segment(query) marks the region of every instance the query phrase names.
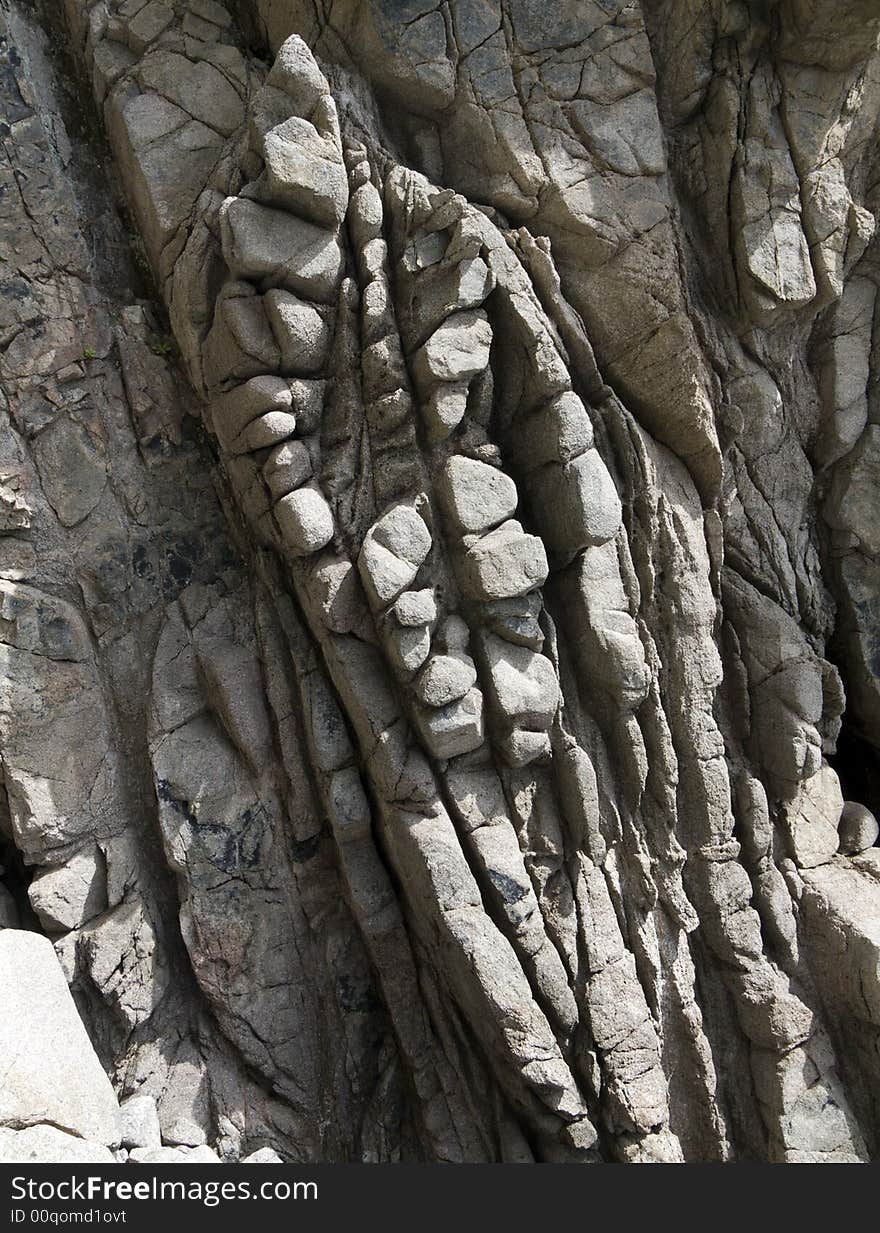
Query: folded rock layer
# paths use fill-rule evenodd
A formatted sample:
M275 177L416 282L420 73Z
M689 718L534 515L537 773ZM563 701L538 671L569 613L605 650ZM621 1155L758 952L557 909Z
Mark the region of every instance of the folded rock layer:
M880 18L869 0L827 2L443 0L439 7L386 0L43 0L39 8L1 0L0 55L0 496L0 860L0 1030L19 1077L0 1098L2 1159L666 1162L870 1160L880 1135L877 810L879 806L880 414L874 389ZM54 1096L40 1051L88 1034ZM23 982L26 949L46 979ZM42 1042L25 1030L34 1015L51 1025Z

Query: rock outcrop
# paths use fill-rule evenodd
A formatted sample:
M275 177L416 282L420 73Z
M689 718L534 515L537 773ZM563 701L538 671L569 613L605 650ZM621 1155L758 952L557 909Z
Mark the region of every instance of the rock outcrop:
M0 1097L0 1156L5 1159L175 1161L867 1161L880 1147L878 939L880 416L875 390L880 15L868 0L784 2L445 0L439 7L386 0L43 0L40 9L0 0L0 451L0 861L0 1037L24 1076ZM43 1044L26 1030L41 1015L78 1062L50 1100ZM46 975L23 982L23 955Z

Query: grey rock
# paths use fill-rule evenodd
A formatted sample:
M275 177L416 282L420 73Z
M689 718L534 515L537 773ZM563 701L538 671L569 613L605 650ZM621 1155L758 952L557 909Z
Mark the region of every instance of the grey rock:
M492 332L484 313L476 311L455 313L438 329L413 358L415 376L427 384L435 381L456 382L468 379L484 369L488 363Z
M330 328L322 316L313 306L282 290L268 291L264 299L267 315L280 350L280 368L286 375L305 376L319 371L326 361L331 335Z
M319 225L334 227L343 219L348 202L348 183L340 151L335 144L323 138L309 121L297 116L293 116L265 134L261 143L261 153L265 162L266 192L271 201Z
M551 464L529 476L527 488L531 501L544 512L544 537L551 553L567 561L583 548L602 544L613 538L620 526L622 514L620 499L607 468L596 450L591 448L573 461L561 465Z
M212 0L65 0L66 55L32 4L6 0L0 22L0 683L2 942L22 921L55 937L57 993L41 1030L19 1031L9 1008L50 988L20 975L4 981L5 1057L26 1048L32 1085L70 1048L68 982L86 1024L65 1074L0 1131L0 1151L16 1159L239 1161L255 1143L271 1161L848 1162L867 1160L880 1132L877 1054L880 861L870 799L842 801L876 780L880 725L876 484L876 5L775 5L548 5L457 0L449 12L386 0L220 4ZM84 1031L122 1091L157 1104L145 1145L117 1149L42 1107L75 1085L80 1115L111 1098ZM90 89L104 124L72 123L67 98L88 117Z
M270 326L263 301L245 281L237 281L227 285L218 299L212 328L206 340L202 360L202 368L208 387L223 385L231 380L241 380L278 367L280 358L279 348Z
M452 704L438 709L426 709L419 712L418 723L431 755L439 759L447 759L474 751L482 745L484 738L483 711L483 699L480 690L473 688Z
M249 424L265 414L274 412L293 413L293 397L290 383L277 376L258 376L247 381L219 397L214 403L212 409L212 422L215 430L226 448L242 434Z
M553 664L544 656L525 647L517 646L490 635L481 640L481 652L485 659L487 671L486 682L491 684L489 697L503 724L510 727L526 727L543 731L550 727L559 704L559 684Z
M286 411L271 411L251 422L229 446L229 455L254 454L261 450L268 449L290 439L297 429L297 418Z
M135 13L127 27L127 38L132 50L136 53L141 52L168 27L173 18L173 9L161 0L151 0Z
M0 1126L0 1162L7 1164L115 1164L114 1154L105 1146L99 1143L87 1141L50 1124L39 1124L16 1131Z
M342 255L338 239L330 233L290 214L241 198L229 198L219 213L224 257L233 277L247 280L275 282L297 295L323 303L331 302L342 273Z
M465 380L437 385L426 395L421 404L422 413L431 442L439 442L447 438L462 421L466 413L468 397L468 384Z
M426 625L389 630L387 648L393 666L398 673L410 677L426 662L431 650L431 634L430 627Z
M358 566L369 598L374 607L386 607L411 586L431 548L431 535L421 517L412 506L401 504L392 508L375 523L366 536L358 558Z
M91 514L101 500L106 484L106 469L90 437L80 425L59 419L39 437L35 447L35 460L46 496L64 526L74 526Z
M167 964L157 946L156 933L141 901L132 897L83 927L77 939L77 960L104 992L105 1001L128 1032L148 1021L166 993L169 979Z
M273 498L277 500L299 487L308 480L312 473L312 462L308 451L302 442L288 440L273 449L263 468L267 483Z
M150 1095L133 1095L122 1101L120 1105L121 1115L121 1142L124 1147L131 1149L153 1149L161 1147L161 1134L156 1102Z
M546 553L541 539L524 532L521 523L509 519L496 529L478 539L464 554L461 563L461 576L462 586L470 597L483 601L490 601L523 595L544 583L548 573Z
M214 1163L222 1163L216 1153L206 1146L202 1145L194 1148L179 1146L141 1147L133 1149L129 1155L129 1161L134 1164L157 1165L177 1164L188 1165Z
M427 707L443 707L464 696L476 682L477 672L472 660L468 656L436 655L430 658L420 674L415 686L416 695Z
M360 584L357 569L349 559L325 554L316 559L312 577L315 593L328 629L337 634L356 633L360 636L370 624L363 589Z
M297 36L291 36L285 40L278 49L267 79L268 84L282 90L289 96L298 113L309 116L318 102L328 91L328 86L307 44Z
M105 909L107 902L104 858L96 848L92 847L76 854L62 866L36 873L28 889L28 897L44 928L49 932L58 932L75 929Z
M396 601L393 611L398 622L404 626L418 626L430 624L436 620L437 614L437 607L433 589L429 588L421 590L404 592Z
M499 740L499 747L505 762L511 767L519 768L538 761L549 761L552 755L552 745L547 732L516 728Z
M368 535L358 556L358 566L367 593L374 608L384 607L391 603L415 581L419 566L397 556L372 536Z
M826 520L833 528L850 532L858 538L867 553L875 557L880 550L880 522L877 515L876 502L872 499L880 480L880 425L869 424L852 451L835 469L834 480L825 511Z
M876 817L867 807L856 801L845 801L838 821L839 841L839 850L844 854L855 855L870 849L876 844L880 830Z
M800 784L793 799L785 805L784 811L792 857L800 868L811 868L826 863L837 853L839 841L838 830L844 806L844 802L838 778L834 771L826 764Z
M540 598L534 592L521 597L498 600L486 606L486 615L488 627L500 637L515 644L529 647L533 650L541 651L544 641L544 636L538 621L541 608Z
M518 497L515 482L502 471L475 460L455 454L448 460L439 478L438 495L458 531L465 534L486 532L512 517L516 509Z
M526 418L521 425L521 432L514 444L516 458L527 472L551 463L565 464L580 456L593 446L594 440L591 422L581 399L569 390L559 395L544 407Z
M126 98L127 91L112 92L107 102L107 122L121 163L137 187L136 210L148 251L157 262L163 249L191 210L216 163L223 141L222 135L212 128L188 117L186 112L155 93L138 93ZM132 20L137 20L150 9L161 13L163 22L174 13L160 0L154 0ZM141 39L135 37L131 50L139 55Z
M141 62L138 72L138 80L144 90L152 90L180 108L191 117L228 136L238 128L244 117L244 108L240 94L219 69L206 60L193 63L177 53L163 50L150 55Z
M121 1127L119 1107L113 1089L100 1064L73 1001L51 943L39 934L8 928L0 931L0 981L4 990L4 1008L0 1020L0 1051L4 1059L4 1081L0 1099L0 1125L19 1131L43 1122L98 1145L111 1146L120 1143Z
M321 491L315 484L301 488L281 498L273 508L285 545L296 555L307 555L315 552L326 546L334 536L334 523L332 511Z
M415 566L420 566L427 556L431 546L431 536L424 521L414 508L407 505L398 505L385 514L372 528L372 535L375 541L400 558Z

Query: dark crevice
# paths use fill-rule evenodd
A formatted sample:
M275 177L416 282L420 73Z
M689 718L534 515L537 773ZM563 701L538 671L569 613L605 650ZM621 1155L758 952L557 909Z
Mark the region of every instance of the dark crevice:
M880 819L880 753L873 744L860 735L855 725L845 712L835 754L827 758L839 777L844 799L861 802Z

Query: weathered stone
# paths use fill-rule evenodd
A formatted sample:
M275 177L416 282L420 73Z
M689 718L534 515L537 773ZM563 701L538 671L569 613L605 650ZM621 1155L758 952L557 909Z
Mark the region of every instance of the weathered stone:
M224 204L220 217L224 259L235 278L278 284L297 295L323 303L332 302L342 273L342 255L338 240L332 233L291 215L242 198L229 198Z
M213 0L192 0L191 11L196 17L212 24L222 29L226 29L231 24L232 18L227 8Z
M139 1147L130 1152L129 1159L130 1163L156 1166L160 1165L177 1164L192 1165L196 1164L221 1163L220 1159L214 1151L204 1145L193 1147L178 1146Z
M416 354L413 360L413 369L417 379L427 384L438 381L456 382L468 379L485 368L488 363L492 332L484 313L477 311L455 313L440 327Z
M347 558L326 554L317 559L311 575L315 593L328 629L339 634L356 633L360 636L371 625L356 566Z
M272 201L319 225L335 227L344 217L348 201L348 183L340 151L335 145L318 134L313 124L297 116L293 116L264 135L261 145L261 153L265 162L266 190Z
M431 548L431 536L423 520L413 506L397 505L380 518L370 530L365 538L358 560L359 569L372 605L377 608L386 607L411 585Z
M457 0L449 12L376 0L318 6L258 0L228 9L212 0L66 0L72 57L64 61L23 0L5 0L0 18L0 860L0 940L21 922L48 930L109 1074L158 1112L131 1160L240 1160L256 1144L270 1160L866 1161L878 1138L878 853L871 802L880 729L880 594L872 459L878 418L874 210L879 16L869 2L754 5L548 5ZM107 1146L45 1123L0 1127L0 1154L109 1162ZM58 104L91 82L111 148ZM106 862L106 902L69 884L86 853ZM131 219L117 218L107 164Z
M196 636L196 657L204 692L230 740L257 773L265 766L272 741L272 735L264 697L263 681L259 659L247 648L226 637Z
M282 290L273 290L268 292L264 298L267 315L280 350L281 371L286 375L305 376L318 372L325 364L331 337L330 325L313 306Z
M538 411L518 421L514 449L517 460L525 470L530 471L551 463L563 465L574 460L593 446L593 433L590 419L581 399L571 391L559 395Z
M217 398L212 405L212 418L214 429L226 449L238 437L249 424L260 416L272 412L291 412L293 402L290 383L276 376L257 376Z
M398 622L404 626L418 626L430 624L437 618L437 606L433 589L428 588L418 591L412 591L404 592L397 600L394 606L394 614Z
M483 701L481 692L474 688L457 701L440 709L427 708L419 712L418 722L421 733L431 755L439 759L446 759L471 752L480 747L484 739L483 716Z
M293 35L285 40L279 48L267 79L268 83L284 91L289 96L299 114L310 115L318 102L328 91L327 83L306 43L297 36Z
M263 471L272 496L276 500L292 492L306 482L312 474L312 463L308 450L301 442L288 440L273 450L264 466Z
M431 536L423 520L413 507L406 505L399 505L394 507L379 519L372 529L371 533L376 542L395 554L399 558L419 567L427 556L431 546Z
M610 475L598 452L592 448L565 465L551 464L529 475L527 489L532 506L542 513L542 533L550 553L567 561L583 548L604 543L613 538L620 526L622 513L620 500Z
M465 553L461 562L461 582L468 595L475 599L489 601L523 595L544 583L548 573L547 559L543 544L537 537L525 533L520 523L514 520L509 520L476 541Z
M268 321L263 302L246 283L236 282L227 285L218 301L211 330L205 342L202 357L202 368L206 386L214 387L232 380L243 380L262 372L275 370L279 367L280 352Z
M392 602L413 583L418 573L419 566L401 559L379 542L370 533L365 540L358 558L358 567L371 604L375 608L383 608Z
M362 184L351 194L348 213L348 222L355 232L359 245L363 246L381 236L383 213L381 197L377 189L370 181Z
M133 896L83 927L78 936L76 945L77 961L87 972L96 985L102 988L104 1000L128 1033L148 1021L167 992L169 981L168 966L161 951L157 951L156 933L141 900Z
M3 989L3 1012L0 1016L0 1052L4 1060L4 1079L0 1096L0 1125L20 1130L43 1122L97 1144L112 1146L120 1142L121 1127L118 1103L77 1012L50 941L37 934L13 929L0 930L0 985Z
M271 411L251 422L237 438L229 444L229 452L233 455L251 453L286 442L297 431L297 421L294 415L287 412Z
M515 512L518 500L515 482L502 471L475 460L455 454L447 462L440 475L437 487L438 496L457 530L462 533L479 533L492 529L511 517Z
M429 625L416 626L416 627L389 630L387 647L392 666L402 675L413 675L426 661L431 649L431 633Z
M155 93L136 93L125 101L111 97L107 104L107 122L117 153L134 190L134 207L144 233L148 253L157 263L162 251L190 212L216 163L223 141L221 133L188 117L186 112ZM173 11L160 0L156 0L141 12L151 8L171 16Z
M470 640L470 632L467 622L460 616L456 614L451 614L444 619L437 632L436 639L436 644L439 649L451 654L467 652Z
M387 334L364 348L361 358L363 391L365 399L368 403L375 403L394 396L406 383L404 361L399 338L395 332Z
M3 641L3 704L0 708L0 732L4 753L4 774L11 830L16 846L28 863L47 861L49 853L92 838L121 806L106 707L88 632L81 612L65 601L25 585L0 579L0 635Z
M90 1142L66 1132L51 1124L40 1124L16 1131L0 1126L0 1163L9 1164L37 1163L42 1164L115 1164L114 1153L100 1143Z
M431 657L415 684L416 695L427 707L443 707L462 697L476 682L476 668L468 656L435 655Z
M244 120L244 107L240 95L220 70L205 59L195 63L174 52L164 50L149 56L142 61L138 73L139 82L145 90L152 90L180 108L193 118L218 131L225 137L231 135Z
M132 17L127 26L127 34L130 47L136 53L141 52L168 27L174 16L172 7L161 0L151 0Z
M96 848L88 848L76 854L62 866L37 873L28 887L28 897L44 928L51 933L74 929L106 908L106 876L103 856Z
M97 507L106 486L106 468L92 440L82 427L66 420L58 420L39 436L34 448L34 456L43 490L62 524L69 527L81 522Z
M309 555L326 546L334 536L334 523L332 510L317 485L304 486L282 498L275 504L274 511L285 545L296 555Z
M461 422L466 412L468 397L468 383L463 381L446 383L433 387L423 400L421 407L430 441L435 443L445 440Z
M834 480L825 509L825 519L831 526L855 535L870 555L875 556L880 552L880 518L874 496L880 483L880 424L869 424L853 450L835 469Z
M838 828L844 806L844 802L838 777L830 766L824 763L815 774L801 783L791 801L786 803L783 808L791 854L797 865L803 868L811 868L825 863L837 853L839 841Z
M550 727L559 704L559 683L552 663L545 657L525 647L516 646L489 634L480 640L481 655L485 658L490 703L505 726L545 730Z
M503 758L510 767L519 768L537 761L548 761L553 751L548 733L516 728L501 739L499 746Z
M412 307L423 328L438 324L456 310L478 308L486 299L494 287L494 276L483 258L478 256L469 256L451 266L447 263L438 269L432 268L419 279Z
M155 1099L147 1095L134 1095L122 1101L120 1105L121 1115L121 1142L123 1147L149 1149L161 1147L161 1134Z
M838 821L839 843L839 850L843 853L851 855L862 853L876 844L880 830L877 820L873 813L858 801L845 801Z
M544 641L544 636L538 621L541 608L540 598L535 592L524 596L498 600L486 606L487 623L490 629L500 637L515 644L529 647L535 651L541 651Z

